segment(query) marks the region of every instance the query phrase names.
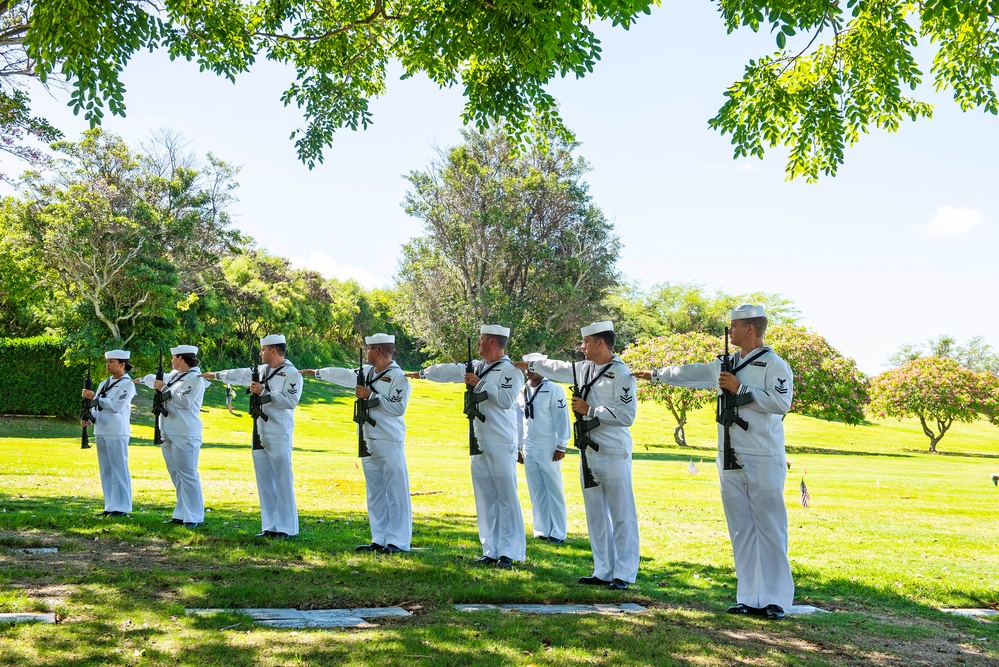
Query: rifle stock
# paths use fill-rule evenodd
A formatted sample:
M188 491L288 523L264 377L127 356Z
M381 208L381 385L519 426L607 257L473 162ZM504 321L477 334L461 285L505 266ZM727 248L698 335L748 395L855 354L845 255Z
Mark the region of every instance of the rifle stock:
M468 420L469 455L474 456L482 453L477 440L474 430L474 421L477 417L480 421L485 422L485 417L478 408L478 403L485 399L484 397L477 394L472 387L466 383L464 397L464 413ZM471 350L471 337L469 337L467 343L467 350L466 373L473 373L474 369Z
M574 445L580 452L583 481L584 489L596 488L599 484L594 477L588 462L586 451L589 448L599 452L599 445L589 436L589 431L599 426L599 418L585 420L582 414L574 411L574 418L573 431ZM575 361L571 359L570 363L572 368L573 377L572 394L574 398L578 397L582 398L577 376Z
M358 450L358 457L363 458L371 456L366 443L363 432L363 424L366 422L374 426L377 422L369 416L368 400L356 397L354 407L354 420L357 424ZM358 371L356 373L356 384L359 386L365 386L365 381L363 369L364 355L364 347L360 348Z
M91 404L89 399L83 397L81 411L81 422L92 422L94 419L90 411ZM92 389L91 363L88 357L88 366L86 375L85 375L83 388L87 391ZM83 424L81 438L81 449L86 449L91 448L89 441L87 426Z

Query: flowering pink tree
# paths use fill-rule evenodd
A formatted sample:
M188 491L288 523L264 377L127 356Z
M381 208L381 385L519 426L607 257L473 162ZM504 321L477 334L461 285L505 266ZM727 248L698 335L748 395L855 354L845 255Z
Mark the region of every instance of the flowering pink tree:
M895 368L889 369L871 382L871 411L881 417L918 417L925 434L930 440L930 451L935 453L937 445L954 422L971 422L984 416L999 423L999 414L991 414L990 405L996 405L996 378L988 374L974 372L961 367L954 359L933 356L915 359Z
M855 360L844 356L830 345L823 337L800 327L786 325L769 328L766 335L766 341L790 366L794 374L794 396L790 411L829 420L836 420L855 425L864 421L864 406L868 400L868 378L857 368Z
M622 358L631 369L657 369L667 366L712 361L723 349L723 340L705 333L690 332L681 334L673 334L644 340L629 346L622 353ZM663 384L638 380L638 396L640 401L651 401L664 405L670 412L678 424L674 429L674 441L681 446L687 446L684 429L689 411L699 408L712 401L716 395L714 391L674 387Z

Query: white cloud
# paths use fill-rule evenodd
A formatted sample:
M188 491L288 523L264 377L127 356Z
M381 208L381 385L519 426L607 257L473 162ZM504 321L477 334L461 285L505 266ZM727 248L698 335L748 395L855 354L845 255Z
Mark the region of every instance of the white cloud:
M355 280L366 288L382 287L387 285L388 281L362 268L339 263L327 254L313 251L305 258L298 256L290 258L292 267L298 269L307 269L316 271L328 279L333 278L341 280Z
M967 234L984 222L984 216L981 211L965 206L941 206L937 208L936 214L930 223L917 227L926 238L933 238L949 236L957 236Z

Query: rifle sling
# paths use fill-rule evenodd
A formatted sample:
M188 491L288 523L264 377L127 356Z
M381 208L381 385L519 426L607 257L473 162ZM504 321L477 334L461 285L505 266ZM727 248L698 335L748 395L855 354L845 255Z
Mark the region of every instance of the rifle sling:
M733 375L763 355L770 351L770 348L764 347L754 354L743 361L731 371Z
M594 385L609 369L613 364L618 362L616 360L612 360L602 368L592 380L587 382L585 380L582 387L580 387L579 394L581 399L585 401L586 400ZM587 370L587 377L592 367Z
M477 364L478 367L475 374L481 379L496 367L503 363L507 359L505 358L491 364L487 367L483 369L482 366L485 362L481 361Z
M98 391L97 399L106 398L108 393L113 388L126 379L130 379L127 373L114 382L106 385ZM101 412L103 409L98 402L97 408ZM110 378L109 378L101 384L107 383Z
M374 384L378 381L392 369L392 364L380 373L372 377L370 370L364 381L364 386L374 393L379 394Z

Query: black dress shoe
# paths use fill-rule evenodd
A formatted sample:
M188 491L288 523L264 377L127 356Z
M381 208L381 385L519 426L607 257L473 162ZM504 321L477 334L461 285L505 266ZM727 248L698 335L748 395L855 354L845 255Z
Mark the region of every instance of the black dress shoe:
M496 566L500 568L511 568L513 564L512 559L506 556L501 556L496 563Z
M536 535L535 537L534 535L534 539L544 541L549 541L551 538L547 536L540 535Z
M121 511L110 511L109 513L108 511L108 516L116 517L127 516L128 514L127 512Z
M779 605L773 604L769 604L762 610L768 620L781 620L785 619L785 611Z
M749 615L755 615L759 614L760 610L742 603L738 603L738 604L728 607L726 611L730 614Z
M476 563L488 565L495 565L498 561L497 559L490 557L486 556L482 556L474 561Z
M612 583L609 581L603 580L595 576L585 576L579 578L578 581L579 583L587 585L608 585Z
M609 588L613 590L625 590L629 588L629 583L623 580L618 578L614 578L612 582L609 584Z
M273 531L265 530L261 532L256 534L255 533L255 537L273 537L277 534Z
M367 544L363 544L356 547L354 551L361 552L366 552L371 551L378 552L382 552L386 549L383 545L373 542Z
M96 518L103 518L109 515L110 513L111 512L105 510L99 513L93 515L95 519Z
M381 553L386 554L391 554L404 553L404 550L395 545L390 543L385 546L381 551Z
M183 522L183 527L191 529L202 525L202 523L200 522Z
M547 541L553 545L557 545L564 544L566 540L552 537L549 537Z
M277 540L285 540L291 537L289 534L284 532L274 532L272 535L273 538Z
M182 519L174 518L169 518L171 519L163 520L162 523L165 524L182 524L184 523Z

